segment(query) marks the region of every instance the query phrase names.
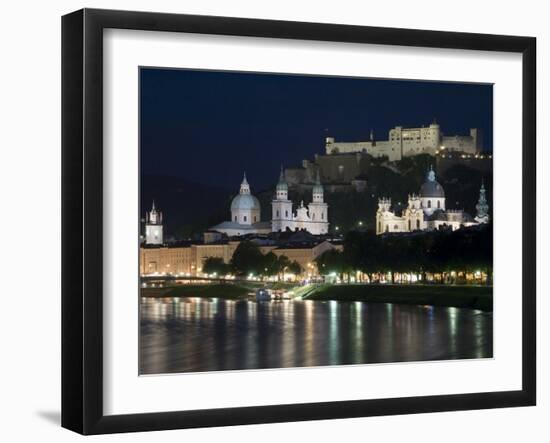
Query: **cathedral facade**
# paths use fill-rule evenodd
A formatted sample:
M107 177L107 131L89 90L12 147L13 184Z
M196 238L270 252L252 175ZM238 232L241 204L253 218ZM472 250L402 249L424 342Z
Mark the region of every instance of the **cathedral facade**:
M324 202L324 190L320 180L319 173L317 173L316 181L312 191L312 200L307 207L301 202L295 213L293 211L293 202L288 199L288 185L286 182L283 169L281 169L279 181L276 188L275 196L272 202L272 232L286 231L305 230L314 235L320 235L327 234L329 229L328 216L328 204Z
M279 181L276 186L274 197L272 201L272 216L271 222L261 222L261 210L259 200L251 193L250 186L245 175L241 184L239 193L233 200L231 204L231 220L223 222L210 228L213 231L225 234L231 237L249 234L266 234L272 232L305 230L314 235L320 235L327 234L329 229L328 216L328 205L324 201L324 191L318 175L312 194L312 201L305 207L303 200L294 212L293 203L288 197L288 184L286 183L283 170L281 170Z
M261 209L259 200L251 192L250 186L247 180L245 173L240 186L239 194L233 198L230 209L231 213L231 220L223 222L212 227L211 230L228 235L230 237L252 234L266 234L272 231L270 222L261 222Z
M435 173L431 167L427 174L426 181L422 186L418 195L414 194L409 195L407 208L399 215L392 211L391 204L391 199L383 198L379 199L378 208L376 215L376 235L393 232L411 232L417 230L435 230L445 227L455 230L461 228L489 222L489 209L486 198L484 184L482 183L478 202L476 206L477 214L475 219L462 210L446 209L445 195L443 187L437 182Z

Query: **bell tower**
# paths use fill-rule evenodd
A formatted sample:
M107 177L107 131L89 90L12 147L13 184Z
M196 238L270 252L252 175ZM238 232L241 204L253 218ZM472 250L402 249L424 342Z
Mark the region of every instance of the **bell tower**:
M283 166L281 164L281 168L279 180L276 186L276 190L274 198L272 201L272 232L285 231L287 227L292 228L293 215L292 210L292 201L288 199L288 185L286 182Z
M146 244L154 244L156 245L163 244L163 227L162 223L163 219L162 212L158 211L155 206L155 202L153 200L152 205L152 209L146 213L145 239Z
M484 186L484 182L482 180L479 196L478 202L476 205L477 216L476 214L475 220L479 223L489 223L489 206L487 202L486 195L486 191Z
M319 170L317 170L316 177L316 181L312 191L312 202L308 205L308 209L310 221L308 225L309 227L308 231L315 235L327 234L329 225L328 220L328 205L324 201L324 190L320 178Z

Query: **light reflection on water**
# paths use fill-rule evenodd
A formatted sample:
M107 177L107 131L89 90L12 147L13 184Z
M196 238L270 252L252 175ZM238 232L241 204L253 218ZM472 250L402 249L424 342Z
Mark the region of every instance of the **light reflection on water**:
M141 298L140 345L140 373L145 374L335 365L492 357L492 314L468 309L374 303L301 301L259 302L188 297L184 298Z

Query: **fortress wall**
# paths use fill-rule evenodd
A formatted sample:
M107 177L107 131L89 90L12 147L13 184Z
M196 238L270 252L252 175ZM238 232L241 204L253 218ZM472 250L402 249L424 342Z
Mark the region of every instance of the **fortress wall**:
M477 141L474 137L470 136L454 136L450 137L444 136L442 138L441 145L444 146L446 151L458 151L470 154L476 154L478 151Z

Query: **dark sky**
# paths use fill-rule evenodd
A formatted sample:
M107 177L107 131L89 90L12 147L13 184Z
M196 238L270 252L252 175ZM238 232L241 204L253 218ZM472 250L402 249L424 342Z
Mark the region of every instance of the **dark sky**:
M386 141L389 128L394 126L415 127L429 124L435 118L446 135L468 134L470 126L483 129L485 150L492 150L493 93L491 85L366 79L230 72L143 68L140 72L141 105L140 110L141 162L142 174L157 174L182 177L194 182L237 189L245 169L253 190L262 190L276 183L281 162L286 166L300 165L302 160L324 152L324 136L329 135L341 141L367 140L372 127L377 139Z

